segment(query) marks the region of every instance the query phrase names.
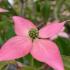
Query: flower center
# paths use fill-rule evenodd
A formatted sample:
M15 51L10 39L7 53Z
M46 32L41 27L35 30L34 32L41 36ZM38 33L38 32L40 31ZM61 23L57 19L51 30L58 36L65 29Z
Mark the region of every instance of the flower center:
M31 29L29 32L29 36L33 39L37 38L39 34L38 30L36 29Z

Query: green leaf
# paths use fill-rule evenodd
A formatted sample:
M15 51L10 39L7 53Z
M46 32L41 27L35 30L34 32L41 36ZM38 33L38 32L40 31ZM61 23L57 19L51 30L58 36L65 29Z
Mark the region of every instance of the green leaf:
M35 70L31 67L24 67L23 70Z
M22 61L23 62L24 60L24 64L36 67L37 68L41 67L41 66L44 64L36 60L31 56L33 55L28 54L30 55L25 56Z
M37 0L35 4L36 6L36 11L38 12L42 11L41 10L40 6L41 8L40 3L39 0L38 2Z
M66 56L64 55L62 56L63 58L65 69L66 70L70 70L70 56Z
M0 70L4 70L2 69L6 66L5 65L9 64L5 62L0 62Z
M65 55L68 55L69 57L70 53L70 40L65 38L58 37L55 41L60 49L61 53Z
M42 11L42 15L45 22L47 22L48 19L50 15L50 10L51 12L50 7L50 2L47 0L45 0L45 2L41 11Z
M60 16L60 11L65 1L66 0L58 0L60 1L56 0L56 5L54 9L54 16L56 20L61 19L62 16Z
M4 44L3 43L3 41L1 37L0 38L0 45Z
M14 29L12 24L10 23L9 27L8 25L9 29L8 27L8 31L5 35L5 38L8 39L15 35Z

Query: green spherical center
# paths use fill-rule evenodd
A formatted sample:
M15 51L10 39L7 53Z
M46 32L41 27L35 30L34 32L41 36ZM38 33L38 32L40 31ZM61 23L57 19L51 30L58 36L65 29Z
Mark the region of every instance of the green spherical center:
M38 30L36 29L31 29L29 32L29 36L33 39L37 38L39 34Z

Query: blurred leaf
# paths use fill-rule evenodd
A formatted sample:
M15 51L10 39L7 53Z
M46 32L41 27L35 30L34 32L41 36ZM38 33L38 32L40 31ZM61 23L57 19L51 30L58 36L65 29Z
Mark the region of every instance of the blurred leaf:
M24 67L23 70L34 70L33 67Z
M61 53L65 55L68 55L69 57L70 53L70 40L68 39L63 38L59 37L55 40L55 41L60 49Z
M36 4L36 11L39 12L41 11L40 4L39 0L38 2L37 0L35 4Z
M66 70L70 70L70 56L66 56L64 55L62 56L63 58L65 69Z
M60 1L56 0L56 5L54 9L54 16L57 21L58 19L62 20L62 16L60 14L60 10L61 10L63 5L65 1L66 0L58 0Z
M15 11L8 1L9 0L5 0L1 2L0 3L0 7L7 9L9 12L5 13L5 15L17 15L16 11ZM3 14L4 14L4 13L3 12Z
M68 7L70 8L70 0L66 0L65 2ZM70 10L70 9L69 8L69 10Z
M17 65L15 61L8 61L4 62L0 62L0 70L17 70Z
M0 70L4 70L3 69L5 66L6 65L8 64L5 62L0 62Z
M45 2L42 9L41 8L43 18L46 23L48 19L49 18L50 12L51 11L50 8L50 2L47 0L45 0Z
M3 43L3 41L1 37L0 38L0 45L4 44Z
M3 40L4 41L8 40L10 38L15 35L14 28L13 27L13 23L10 18L11 17L8 17L4 15L2 15L2 18L0 22L0 33L1 37Z
M5 38L8 39L15 35L14 29L12 23L9 23L11 24L7 27L9 27L8 30L5 35Z
M33 61L33 66L37 68L41 66L42 66L43 63L40 62L34 59L31 55L27 55L24 60L25 62L28 61L28 64L31 65L32 65L32 59Z

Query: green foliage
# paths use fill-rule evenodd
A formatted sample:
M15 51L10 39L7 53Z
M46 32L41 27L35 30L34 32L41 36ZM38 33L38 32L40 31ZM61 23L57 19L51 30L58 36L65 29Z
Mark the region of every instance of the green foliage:
M70 56L66 56L64 55L62 56L63 58L65 69L66 70L70 70Z
M56 39L56 42L60 49L61 53L65 55L70 56L70 40L68 39L63 38L59 37Z
M0 38L0 47L3 43L3 41L1 37Z
M46 23L49 18L51 10L50 8L51 8L49 0L45 0L45 2L41 10L42 12L42 16L45 22Z
M0 62L0 70L2 70L6 64L5 62Z

